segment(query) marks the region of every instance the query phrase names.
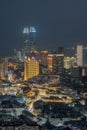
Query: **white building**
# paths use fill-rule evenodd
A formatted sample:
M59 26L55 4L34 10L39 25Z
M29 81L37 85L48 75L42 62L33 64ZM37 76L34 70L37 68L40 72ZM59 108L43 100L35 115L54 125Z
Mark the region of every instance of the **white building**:
M83 46L81 45L77 45L76 49L76 53L77 63L78 66L82 66L83 64Z

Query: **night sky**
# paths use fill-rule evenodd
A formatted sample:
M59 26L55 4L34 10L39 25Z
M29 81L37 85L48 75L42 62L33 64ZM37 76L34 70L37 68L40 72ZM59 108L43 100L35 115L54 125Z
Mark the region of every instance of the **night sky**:
M34 26L36 28L37 32L37 48L40 49L49 49L56 48L59 46L73 46L76 44L87 44L87 0L0 0L0 55L10 55L14 48L21 49L23 48L23 44L22 37L23 36L22 32L24 27Z

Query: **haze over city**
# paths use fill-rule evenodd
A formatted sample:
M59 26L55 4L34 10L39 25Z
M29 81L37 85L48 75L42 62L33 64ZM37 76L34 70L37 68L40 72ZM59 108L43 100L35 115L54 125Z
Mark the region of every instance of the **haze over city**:
M73 1L67 0L20 0L1 0L0 3L0 55L8 55L12 54L13 49L16 48L18 49L23 48L22 33L24 27L34 26L36 28L37 32L37 46L39 49L43 49L45 48L50 49L54 48L54 49L58 46L71 46L75 45L79 43L86 45L87 43L87 9L86 4L87 6L87 1L85 0L71 0Z

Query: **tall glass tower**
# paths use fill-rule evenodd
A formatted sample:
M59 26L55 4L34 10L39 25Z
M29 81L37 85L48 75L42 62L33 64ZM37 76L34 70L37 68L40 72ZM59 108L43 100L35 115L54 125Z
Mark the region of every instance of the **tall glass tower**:
M23 37L24 51L24 56L22 57L28 56L30 51L33 52L36 50L36 46L35 48L36 42L36 31L35 27L31 26L28 28L29 27L25 27L23 30Z
M35 27L31 26L30 25L29 32L29 38L30 50L33 51L35 50L36 38L36 31Z
M23 37L24 49L25 55L26 53L29 49L29 31L28 27L25 27L23 30Z

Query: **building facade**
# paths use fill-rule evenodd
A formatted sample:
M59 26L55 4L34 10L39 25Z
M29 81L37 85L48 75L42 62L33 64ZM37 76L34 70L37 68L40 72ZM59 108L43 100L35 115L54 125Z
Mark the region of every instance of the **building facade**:
M45 66L49 65L48 64L48 60L47 59L48 55L48 51L46 50L42 50L40 53L40 63Z
M66 69L70 69L70 68L75 66L76 64L76 58L74 57L64 57L64 68Z
M25 27L23 30L23 38L24 50L24 57L29 49L29 31L28 27Z
M49 71L53 74L59 74L63 72L64 64L64 54L48 54L48 65Z
M77 45L76 50L76 54L77 64L78 66L82 66L83 64L83 46L81 45Z
M7 75L8 67L8 57L1 57L0 60L0 78L5 79L6 73Z
M31 59L29 58L25 60L24 65L24 80L26 80L35 76L38 76L39 74L39 64L38 60L34 59Z

